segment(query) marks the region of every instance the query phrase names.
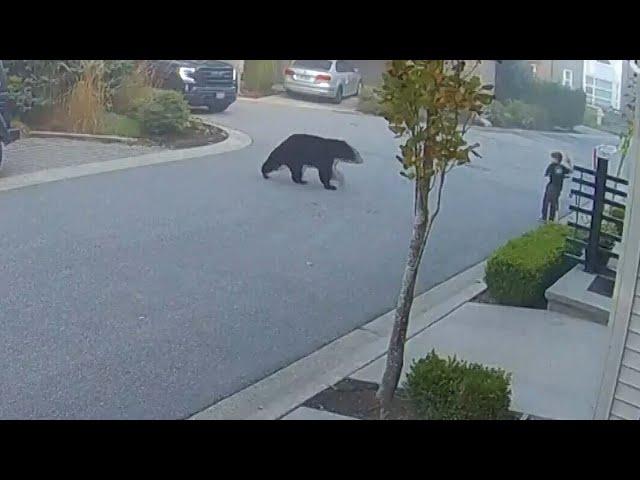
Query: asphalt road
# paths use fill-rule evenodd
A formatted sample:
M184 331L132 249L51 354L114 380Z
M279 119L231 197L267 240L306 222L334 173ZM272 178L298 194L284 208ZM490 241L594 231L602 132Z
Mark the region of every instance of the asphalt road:
M247 132L255 141L249 148L219 156L97 175L0 193L0 418L184 418L273 372L394 307L408 244L412 214L412 186L398 174L394 141L381 118L238 102L215 120ZM443 208L424 259L418 287L421 292L485 258L496 246L536 225L549 149L570 149L583 165L590 162L590 147L611 138L532 133L520 134L483 130L470 136L482 143L483 159L454 171L448 181ZM314 171L307 171L308 186L295 185L284 172L262 180L258 169L271 148L295 131L345 138L360 150L366 164L343 167L347 185L337 191L324 191Z

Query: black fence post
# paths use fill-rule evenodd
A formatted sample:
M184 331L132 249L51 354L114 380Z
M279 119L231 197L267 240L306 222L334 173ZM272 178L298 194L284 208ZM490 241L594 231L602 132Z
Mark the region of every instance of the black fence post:
M593 206L588 243L585 254L585 271L591 273L600 273L601 268L600 261L600 234L605 202L606 185L608 168L608 159L599 157L598 156L595 177L595 186L593 196Z

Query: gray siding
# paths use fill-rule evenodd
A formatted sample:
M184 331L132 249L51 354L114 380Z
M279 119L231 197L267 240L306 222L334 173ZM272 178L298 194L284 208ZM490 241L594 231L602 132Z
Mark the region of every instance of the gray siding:
M624 346L623 355L614 395L614 399L610 414L610 419L619 418L627 420L640 420L640 279L636 279L636 294L632 308L632 311Z

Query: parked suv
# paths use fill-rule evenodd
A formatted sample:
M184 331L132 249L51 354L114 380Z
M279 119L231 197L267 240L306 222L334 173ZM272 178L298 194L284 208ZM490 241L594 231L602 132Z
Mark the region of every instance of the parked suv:
M11 129L11 119L10 104L7 89L7 80L2 61L0 59L0 169L2 168L3 156L3 144L6 145L18 139L20 135L20 131L17 129Z
M230 64L215 60L161 60L151 62L151 66L154 76L160 80L160 87L183 92L189 105L196 107L206 107L212 112L223 112L237 99L238 85L237 71Z

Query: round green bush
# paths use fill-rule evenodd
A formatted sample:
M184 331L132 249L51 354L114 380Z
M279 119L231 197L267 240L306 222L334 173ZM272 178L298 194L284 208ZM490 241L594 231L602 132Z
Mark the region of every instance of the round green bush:
M189 122L190 112L188 104L181 92L166 90L157 90L150 96L143 98L135 106L135 115L139 121L141 127L144 132L150 135L158 136L174 134L182 132L187 126Z
M508 419L511 399L511 376L501 369L487 367L480 364L458 360L455 356L443 359L433 351L425 357L413 362L408 373L404 386L415 412L421 418L427 420L495 420Z

